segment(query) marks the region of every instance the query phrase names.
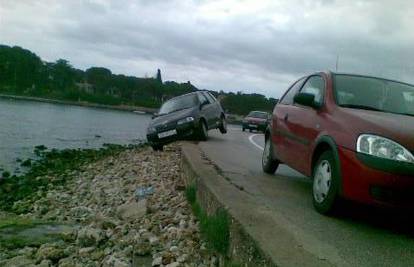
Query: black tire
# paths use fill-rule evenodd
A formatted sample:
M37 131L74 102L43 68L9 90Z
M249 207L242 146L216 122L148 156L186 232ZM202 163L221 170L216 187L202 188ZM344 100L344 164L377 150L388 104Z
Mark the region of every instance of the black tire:
M154 145L156 144L152 145L153 150L156 151L163 151L163 145L158 144Z
M312 196L313 202L314 207L319 213L327 215L332 213L335 209L339 201L340 175L339 171L337 167L338 166L336 160L332 151L326 151L321 154L312 170L313 174ZM326 177L328 177L328 172L330 175L329 181ZM325 178L323 178L324 174L326 176Z
M274 174L276 171L279 165L279 161L274 159L273 156L273 146L270 137L265 140L265 145L262 156L262 168L264 172L270 174Z
M225 117L221 117L221 119L219 129L220 133L225 134L227 133L227 123Z
M243 126L242 129L243 133L245 130L245 128Z
M249 129L250 134L252 131L252 129Z
M206 141L208 138L208 131L207 126L204 120L201 120L199 124L198 132L198 136L199 140L204 141Z

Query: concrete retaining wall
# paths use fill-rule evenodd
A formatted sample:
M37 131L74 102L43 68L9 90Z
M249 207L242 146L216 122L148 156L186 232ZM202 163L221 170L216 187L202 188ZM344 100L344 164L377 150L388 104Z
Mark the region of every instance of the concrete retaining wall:
M193 184L197 186L197 201L201 206L209 215L213 214L219 209L223 209L227 211L230 217L231 222L230 231L230 245L227 256L230 260L243 266L276 266L268 255L264 251L260 249L256 242L245 230L243 225L233 216L233 212L225 203L223 196L225 195L229 196L239 194L239 190L230 184L217 170L210 162L203 157L198 147L194 144L184 143L182 147L182 161L181 165L182 173L182 177L187 186ZM236 196L233 201L238 201Z

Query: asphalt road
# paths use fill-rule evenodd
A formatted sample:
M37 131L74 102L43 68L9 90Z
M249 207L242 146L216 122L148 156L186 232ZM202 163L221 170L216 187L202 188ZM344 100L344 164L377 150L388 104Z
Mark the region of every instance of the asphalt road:
M311 195L311 181L285 165L281 165L275 175L264 174L261 169L261 154L264 141L262 134L244 132L232 125L228 134L224 135L212 130L208 141L199 143L202 150L223 172L233 183L255 197L261 205L264 205L283 218L287 227L293 232L295 237L306 249L319 255L328 255L329 259L339 265L360 266L414 266L414 217L406 212L384 210L348 202L343 204L340 212L331 217L320 215L313 209ZM269 242L277 242L277 240L269 240Z

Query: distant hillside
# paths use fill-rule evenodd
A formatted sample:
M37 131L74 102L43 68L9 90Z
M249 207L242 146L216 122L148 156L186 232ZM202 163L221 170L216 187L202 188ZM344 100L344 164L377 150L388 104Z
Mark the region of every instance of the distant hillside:
M29 50L16 46L12 47L0 44L0 93L27 96L40 97L71 101L78 101L109 105L131 105L154 108L159 107L163 101L175 96L194 91L198 89L189 82L179 83L172 81L163 82L160 69L153 77L138 78L138 77L113 74L109 69L98 67L91 67L85 71L75 68L66 60L60 59L55 62L46 62ZM210 91L221 100L224 108L229 112L243 115L252 110L262 110L271 111L276 101L276 99L268 99L264 95L255 94L229 93Z
M240 92L235 94L233 93L228 93L218 96L224 109L225 109L230 113L242 115L245 115L251 111L254 110L266 111L271 112L276 104L278 100L273 98L267 98L263 95L259 94L244 94Z

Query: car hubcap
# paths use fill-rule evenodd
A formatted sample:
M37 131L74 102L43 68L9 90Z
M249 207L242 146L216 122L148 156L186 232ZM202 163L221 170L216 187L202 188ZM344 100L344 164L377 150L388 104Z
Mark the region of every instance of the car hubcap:
M265 143L265 147L263 153L262 159L262 163L264 166L267 165L269 159L270 153L270 143L268 139Z
M328 160L325 160L321 161L316 170L314 179L313 184L313 191L314 199L319 203L323 202L326 198L328 194L331 185L332 173L332 169L330 164Z
M227 128L227 124L225 119L223 117L222 121L222 125L223 129L226 129Z

